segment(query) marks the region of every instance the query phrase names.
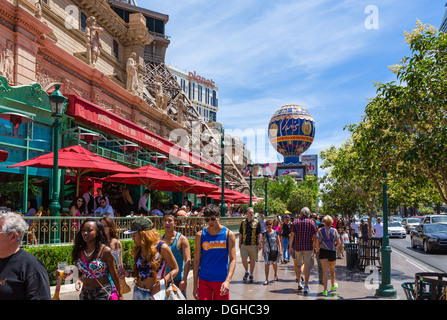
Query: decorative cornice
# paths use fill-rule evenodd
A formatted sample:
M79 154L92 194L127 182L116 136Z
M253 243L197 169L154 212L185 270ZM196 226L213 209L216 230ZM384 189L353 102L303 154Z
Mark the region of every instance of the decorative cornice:
M0 1L0 15L2 23L9 29L12 31L15 31L17 25L34 36L39 40L42 36L52 31L52 29L37 19L19 5L15 6L7 1Z

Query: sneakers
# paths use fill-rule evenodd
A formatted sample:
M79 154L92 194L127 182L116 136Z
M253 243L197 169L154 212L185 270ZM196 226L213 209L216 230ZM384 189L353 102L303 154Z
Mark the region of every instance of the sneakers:
M303 293L306 294L307 294L311 291L310 290L308 286L305 286L304 289Z
M298 290L302 290L303 289L302 282L303 281L298 281Z
M243 278L243 281L246 282L248 278L249 274L249 272L245 272L245 274Z
M334 286L331 287L331 291L335 291L338 287L338 283L334 283ZM322 293L323 296L328 296L328 291L326 290L325 289ZM338 295L335 293L331 294L334 295Z
M249 278L249 283L254 283L253 275L250 275Z

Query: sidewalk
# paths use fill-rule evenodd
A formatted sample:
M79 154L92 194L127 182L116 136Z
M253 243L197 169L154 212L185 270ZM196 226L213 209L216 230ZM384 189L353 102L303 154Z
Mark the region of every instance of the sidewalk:
M391 268L392 284L397 293L397 298L384 298L375 296L376 288L380 283L380 273L371 274L356 270L347 270L346 265L346 258L337 259L336 272L336 281L340 287L334 292L330 292L327 297L321 295L324 286L318 284L318 269L316 263L311 272L309 283L310 293L304 295L302 290L298 291L293 268L293 261L286 264L278 264L278 273L279 281L271 282L273 278L273 268L270 266L269 285L263 285L265 278L263 259L256 263L253 284L243 283L242 279L245 271L242 265L239 253L237 251L237 260L235 272L230 287L230 300L391 300L407 300L401 284L405 282L414 281L415 272L434 272L428 268L393 249L391 256ZM79 300L79 293L74 289L74 285L65 285L61 287L60 300ZM187 300L194 300L192 293L192 269L188 278ZM124 295L124 300L132 300L132 291ZM133 278L127 278L126 280L133 291ZM51 287L51 297L54 293L54 287Z

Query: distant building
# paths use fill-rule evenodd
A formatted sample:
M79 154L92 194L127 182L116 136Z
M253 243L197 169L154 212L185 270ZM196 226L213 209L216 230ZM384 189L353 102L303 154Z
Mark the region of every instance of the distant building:
M442 19L441 25L439 29L439 30L443 32L447 32L447 10L446 8L444 15ZM447 7L447 3L446 2L445 7Z
M207 122L216 122L217 118L216 116L218 109L218 88L212 79L208 79L199 74L195 71L185 72L172 65L168 65L168 69L174 76L184 92L202 118Z

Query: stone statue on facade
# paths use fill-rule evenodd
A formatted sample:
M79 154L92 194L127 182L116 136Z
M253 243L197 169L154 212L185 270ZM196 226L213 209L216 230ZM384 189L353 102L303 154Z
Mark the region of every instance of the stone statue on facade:
M41 0L36 0L35 5L35 6L37 9L36 14L35 12L35 17L39 19L39 21L42 17L42 7Z
M157 74L155 81L155 93L156 107L159 109L164 111L166 109L167 105L168 96L163 92L163 87L160 79L158 75Z
M0 43L0 75L2 75L6 77L10 85L14 85L14 45L12 41L8 39L6 42L6 47L3 47Z
M177 122L181 125L183 126L184 124L184 114L183 114L185 109L184 96L183 94L180 94L177 101Z
M127 78L126 89L130 92L134 94L138 93L139 85L139 80L137 68L136 54L137 53L133 52L127 61L126 70L127 74Z
M100 55L100 51L102 47L99 35L104 31L102 27L97 26L96 22L96 18L94 16L90 16L86 21L85 35L87 47L87 59L89 64L95 66L97 62Z

